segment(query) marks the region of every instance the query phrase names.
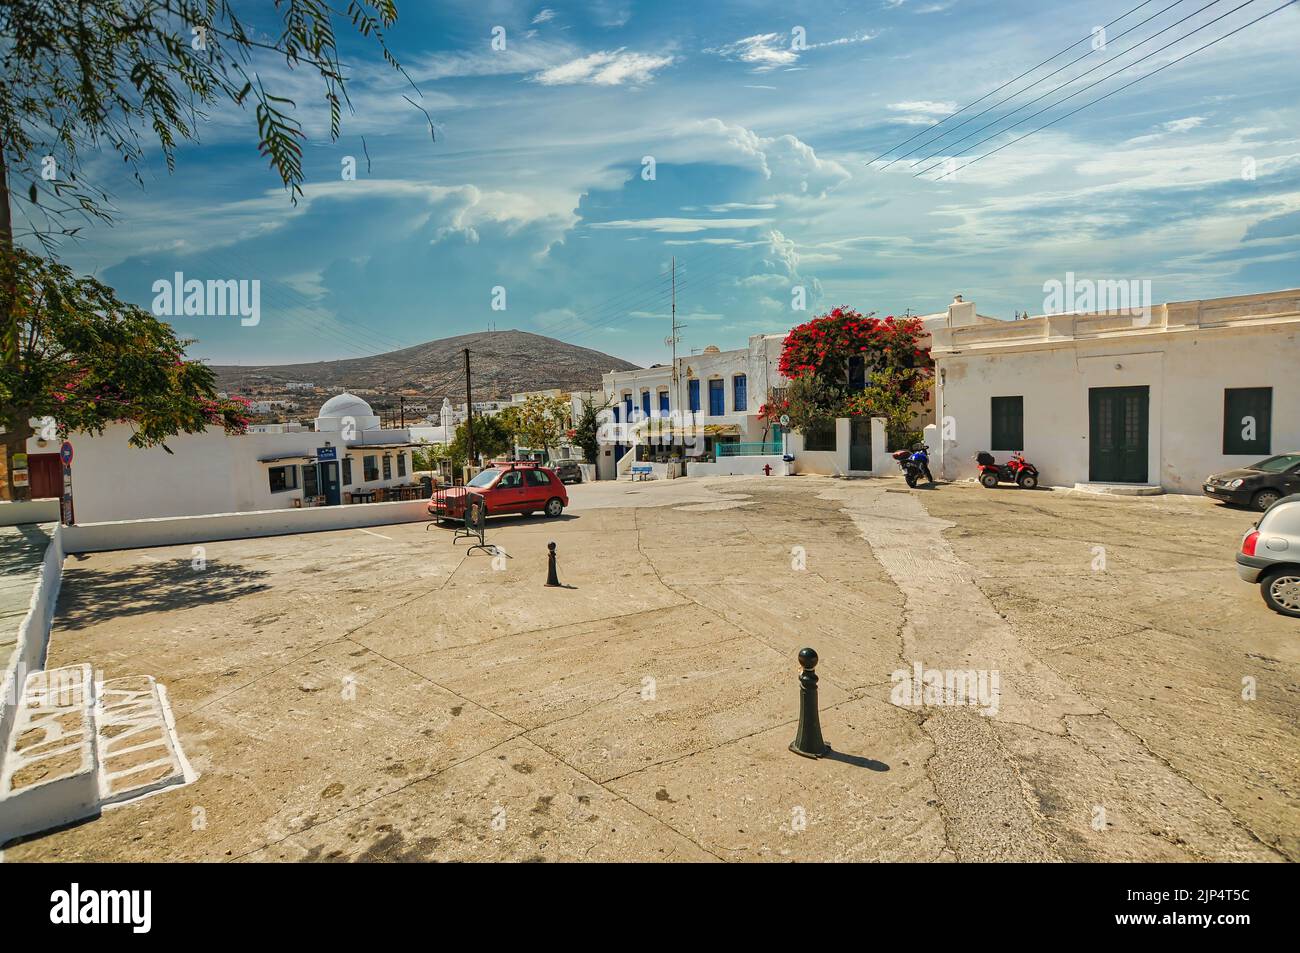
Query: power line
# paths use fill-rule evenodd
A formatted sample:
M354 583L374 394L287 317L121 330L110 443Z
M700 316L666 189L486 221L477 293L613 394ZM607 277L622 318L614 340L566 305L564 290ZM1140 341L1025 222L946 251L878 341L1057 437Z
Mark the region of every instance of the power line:
M1092 38L1092 33L1076 41L1052 56L987 93L946 117L883 152L867 162L868 165L875 162L897 149L932 130L977 104L1067 52L1079 44ZM1104 29L1124 19L1154 0L1146 0L1117 18L1103 25Z
M1184 23L1210 7L1224 1L1222 0L1211 0L1206 4L1189 14L1118 53L1065 82L1058 85L996 119L992 120L963 137L944 146L913 163L912 166L928 161L943 152L951 149L981 132L1013 116L1018 112L1069 86L1101 68L1126 55L1146 43ZM1107 75L1103 80L1133 66L1138 65L1167 48L1166 46L1140 57L1120 70ZM1177 38L1173 43L1179 42L1183 39L1229 15L1241 7L1238 7ZM1052 105L1058 104L1071 97L1067 97ZM1171 7L1182 1L1178 0ZM1013 126L1024 120L1019 120Z
M1046 96L1070 84L1165 32L1177 26L1221 0L1212 0L1208 4L1123 51L1092 67L1075 77L983 126L963 138L959 142L1039 101ZM1018 91L965 120L956 126L899 157L898 161L925 147L945 138L953 132L990 111L1012 100L1018 96L1085 59L1097 50L1089 51ZM1112 38L1108 42L1114 42L1153 20L1185 0L1174 0L1174 2ZM956 143L951 143L947 146L942 146L935 152L913 162L912 166L926 161Z
M962 165L963 169L1018 142L1039 131L1055 124L1127 88L1164 70L1201 51L1294 4L1300 0L1287 0L1287 2L1252 20L1148 73L1138 77L1122 86L1078 107L1070 112L1023 135ZM933 181L938 181L957 170L953 170L938 177Z

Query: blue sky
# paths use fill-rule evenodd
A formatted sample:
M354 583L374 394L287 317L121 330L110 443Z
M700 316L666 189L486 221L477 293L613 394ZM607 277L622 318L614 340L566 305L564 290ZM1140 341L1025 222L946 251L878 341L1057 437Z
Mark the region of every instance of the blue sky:
M353 105L338 142L330 141L317 87L306 74L269 67L265 83L294 97L307 130L305 198L294 208L256 151L252 113L220 108L202 126L202 143L181 149L175 174L153 164L139 189L105 156L86 170L115 196L117 225L85 229L62 257L148 307L158 277L260 279L263 317L255 328L217 316L173 319L197 355L217 362L273 363L357 356L494 326L546 333L644 364L667 359L669 261L677 256L683 349L740 346L752 333L781 331L837 303L885 313L938 311L960 292L985 314L1010 318L1015 310L1043 311L1043 282L1066 276L1150 281L1157 302L1300 286L1300 3L968 168L964 163L1278 6L1283 0L1224 0L1184 0L1121 39L1114 36L1174 2L1155 0L1109 28L1106 49L1092 53L1090 41L927 134L925 128L1137 6L1137 0L1055 3L1038 0L867 0L858 3L680 2L414 2L401 0L390 43L423 98L361 42L346 43ZM1086 52L1081 62L889 168L871 159L892 145L923 132L898 155ZM1004 127L1206 23L1184 41L1026 123ZM966 134L1113 56L1114 62L960 144ZM912 175L955 154L955 175ZM808 312L791 310L794 286L807 288ZM416 98L437 123L433 142L425 118L402 97ZM1192 18L1124 55L1126 49L1190 14ZM358 161L355 182L339 175L346 155ZM506 311L490 308L496 286L506 289ZM505 50L492 50L493 27L504 28ZM642 176L646 156L654 158L654 179Z

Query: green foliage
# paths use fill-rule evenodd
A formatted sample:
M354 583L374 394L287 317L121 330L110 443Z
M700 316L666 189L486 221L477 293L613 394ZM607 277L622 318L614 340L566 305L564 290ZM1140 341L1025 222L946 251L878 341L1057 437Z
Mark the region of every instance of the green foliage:
M928 400L934 365L927 350L919 345L924 326L915 318L898 320L891 316L881 319L839 306L828 313L793 329L785 340L780 365L781 373L790 380L782 400L772 399L762 408L766 419L789 414L792 428L804 432L809 426L842 417L859 416L884 416L891 449L908 446L920 439L920 432L911 428L918 406ZM861 359L865 387L859 390L850 387L851 364Z
M793 378L785 391L785 400L779 410L790 417L791 429L804 432L810 427L844 416L844 409L847 399L847 387L814 375Z
M60 437L74 431L101 434L111 423L126 422L134 428L129 443L135 447L164 446L167 437L219 426L232 433L242 432L248 423L248 402L218 398L214 372L204 363L184 359L185 340L177 338L172 328L141 308L118 300L113 290L91 277L75 277L69 269L20 249L0 248L0 308L13 316L12 352L0 366L0 418L10 452L20 452L31 433L30 418L51 418Z
M4 0L0 14L0 167L7 164L15 194L28 197L30 210L47 218L72 213L88 218L108 219L107 194L78 180L83 149L116 153L142 185L140 170L149 138L158 143L170 171L179 142L194 141L213 107L254 103L260 150L295 201L301 195L303 130L293 100L267 91L264 82L289 82L284 69L311 72L320 84L330 116L330 135L337 140L343 107L349 107L345 70L339 59L334 21L344 19L357 34L376 43L389 66L401 70L385 43L384 32L398 17L394 0L283 0L258 5L274 22L240 20L228 0L80 0L74 3L52 3L47 0ZM55 178L41 175L45 155L58 160ZM50 230L33 229L32 234L51 248Z
M433 444L422 441L420 446L412 451L413 470L420 471L434 471L439 469L439 461L450 460L450 450L447 444Z
M584 401L582 413L576 426L572 441L583 453L585 462L592 464L597 463L600 450L598 435L600 424L600 415L609 405L610 401L607 399L602 405L597 407L594 401Z
M845 404L845 415L880 417L885 419L889 451L911 447L922 440L923 432L910 426L915 418L917 405L923 403L929 397L929 378L918 370L900 370L896 368L888 368L872 374L867 385L862 391L852 394Z
M479 414L474 416L472 430L475 455L485 460L490 460L508 453L512 448L512 439L509 430L497 417ZM447 450L454 468L458 471L467 461L467 439L470 432L468 421L463 421L457 427L452 441Z
M570 429L571 409L569 399L563 396L530 395L521 404L507 409L518 412L513 416L515 428L513 432L520 447L530 450L545 450L548 460L552 455L550 451L564 440Z

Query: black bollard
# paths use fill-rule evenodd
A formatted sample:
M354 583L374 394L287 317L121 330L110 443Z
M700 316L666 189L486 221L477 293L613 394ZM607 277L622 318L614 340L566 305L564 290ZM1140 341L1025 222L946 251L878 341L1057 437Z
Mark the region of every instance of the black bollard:
M558 579L556 559L556 543L551 541L548 545L548 571L547 580L545 584L548 587L562 587Z
M789 747L792 752L805 757L821 758L831 750L823 738L820 725L817 696L818 677L813 670L818 662L818 655L811 647L799 650L798 660L803 670L799 677L800 689L799 722L796 737Z

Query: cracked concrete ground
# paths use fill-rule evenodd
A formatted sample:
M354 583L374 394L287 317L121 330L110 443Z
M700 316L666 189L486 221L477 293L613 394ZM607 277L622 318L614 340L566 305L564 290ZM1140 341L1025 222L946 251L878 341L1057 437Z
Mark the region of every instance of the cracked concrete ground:
M573 487L573 509L560 520L509 517L489 522L489 538L513 557L494 560L421 525L205 544L201 570L190 546L69 558L49 664L91 663L106 677L150 673L167 685L184 749L200 780L107 812L96 820L8 847L7 860L1295 860L1300 852L1296 744L1300 625L1268 611L1253 588L1237 581L1231 555L1251 515L1192 498L1114 499L958 485L908 493L896 480L844 481L805 477L692 480ZM996 670L1001 680L995 715L966 706L902 707L891 702L892 673L919 663L929 670ZM793 756L799 647L818 650L822 722L833 755L819 762ZM559 544L561 589L544 589L546 541ZM1255 679L1256 697L1243 700L1242 678Z

